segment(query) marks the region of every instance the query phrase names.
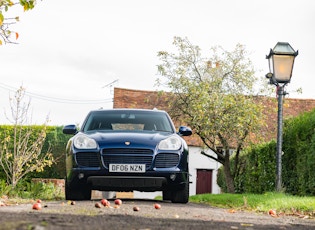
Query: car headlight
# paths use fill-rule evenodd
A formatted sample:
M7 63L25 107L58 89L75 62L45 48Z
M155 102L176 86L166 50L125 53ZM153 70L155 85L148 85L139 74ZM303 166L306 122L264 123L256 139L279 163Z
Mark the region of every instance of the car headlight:
M74 139L73 143L76 148L81 149L93 149L97 148L97 144L95 140L85 135L77 135Z
M179 137L176 136L172 136L168 138L163 140L159 143L158 148L161 150L176 150L180 149L182 143Z

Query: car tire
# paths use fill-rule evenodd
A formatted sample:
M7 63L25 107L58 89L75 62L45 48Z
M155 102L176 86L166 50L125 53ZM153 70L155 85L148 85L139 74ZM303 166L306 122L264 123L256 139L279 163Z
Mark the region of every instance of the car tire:
M172 191L164 191L166 190L162 191L162 197L163 201L166 201L171 200L172 195Z
M91 198L91 188L87 185L75 188L71 187L66 183L65 188L65 196L66 200L90 200Z
M189 183L187 183L189 182L185 183L185 185L183 189L175 191L172 192L171 199L172 203L188 203L189 199Z

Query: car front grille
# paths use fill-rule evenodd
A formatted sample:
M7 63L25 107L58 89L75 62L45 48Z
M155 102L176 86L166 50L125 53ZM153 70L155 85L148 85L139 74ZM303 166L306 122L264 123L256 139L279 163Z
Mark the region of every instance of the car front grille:
M169 168L177 166L179 162L179 155L174 153L159 153L156 157L155 163L155 167L158 168Z
M140 149L124 148L112 148L110 149L103 149L102 153L107 155L116 154L144 154L153 155L153 151L149 149Z
M82 167L100 167L100 163L99 154L97 153L79 152L80 153L76 153L76 160L78 165Z
M153 157L153 151L149 149L141 149L123 148L119 148L115 149L114 148L110 149L104 149L102 152L102 158L103 164L107 169L109 166L109 164L145 164L147 169L151 168Z
M104 149L102 152L101 158L99 157L99 153L94 153L82 152L76 153L76 160L77 164L81 167L101 167L101 159L104 167L109 168L109 164L146 164L146 171L151 167L153 160L153 151L149 149L124 149L118 148L120 149ZM176 167L179 163L179 155L175 153L160 153L156 155L154 168L167 168Z

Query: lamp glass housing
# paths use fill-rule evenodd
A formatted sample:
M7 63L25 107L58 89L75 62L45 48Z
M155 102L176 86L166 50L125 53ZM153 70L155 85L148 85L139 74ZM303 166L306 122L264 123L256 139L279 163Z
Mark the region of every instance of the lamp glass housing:
M274 49L270 51L269 55L266 57L270 60L269 61L270 70L273 70L273 74L274 80L278 83L283 83L285 84L290 82L292 74L294 62L295 57L298 55L298 50L297 52L291 47L289 43L285 42L278 42L274 48Z
M292 75L293 66L294 62L294 56L282 55L273 55L273 71L275 79L278 83L289 83Z

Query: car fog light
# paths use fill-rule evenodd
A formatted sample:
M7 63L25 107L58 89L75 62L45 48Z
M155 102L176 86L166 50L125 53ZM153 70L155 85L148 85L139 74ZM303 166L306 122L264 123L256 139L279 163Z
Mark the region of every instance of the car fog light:
M79 173L81 174L78 174L78 178L80 179L84 178L84 174L83 173Z
M170 178L173 182L176 178L176 174L171 174L170 177Z

